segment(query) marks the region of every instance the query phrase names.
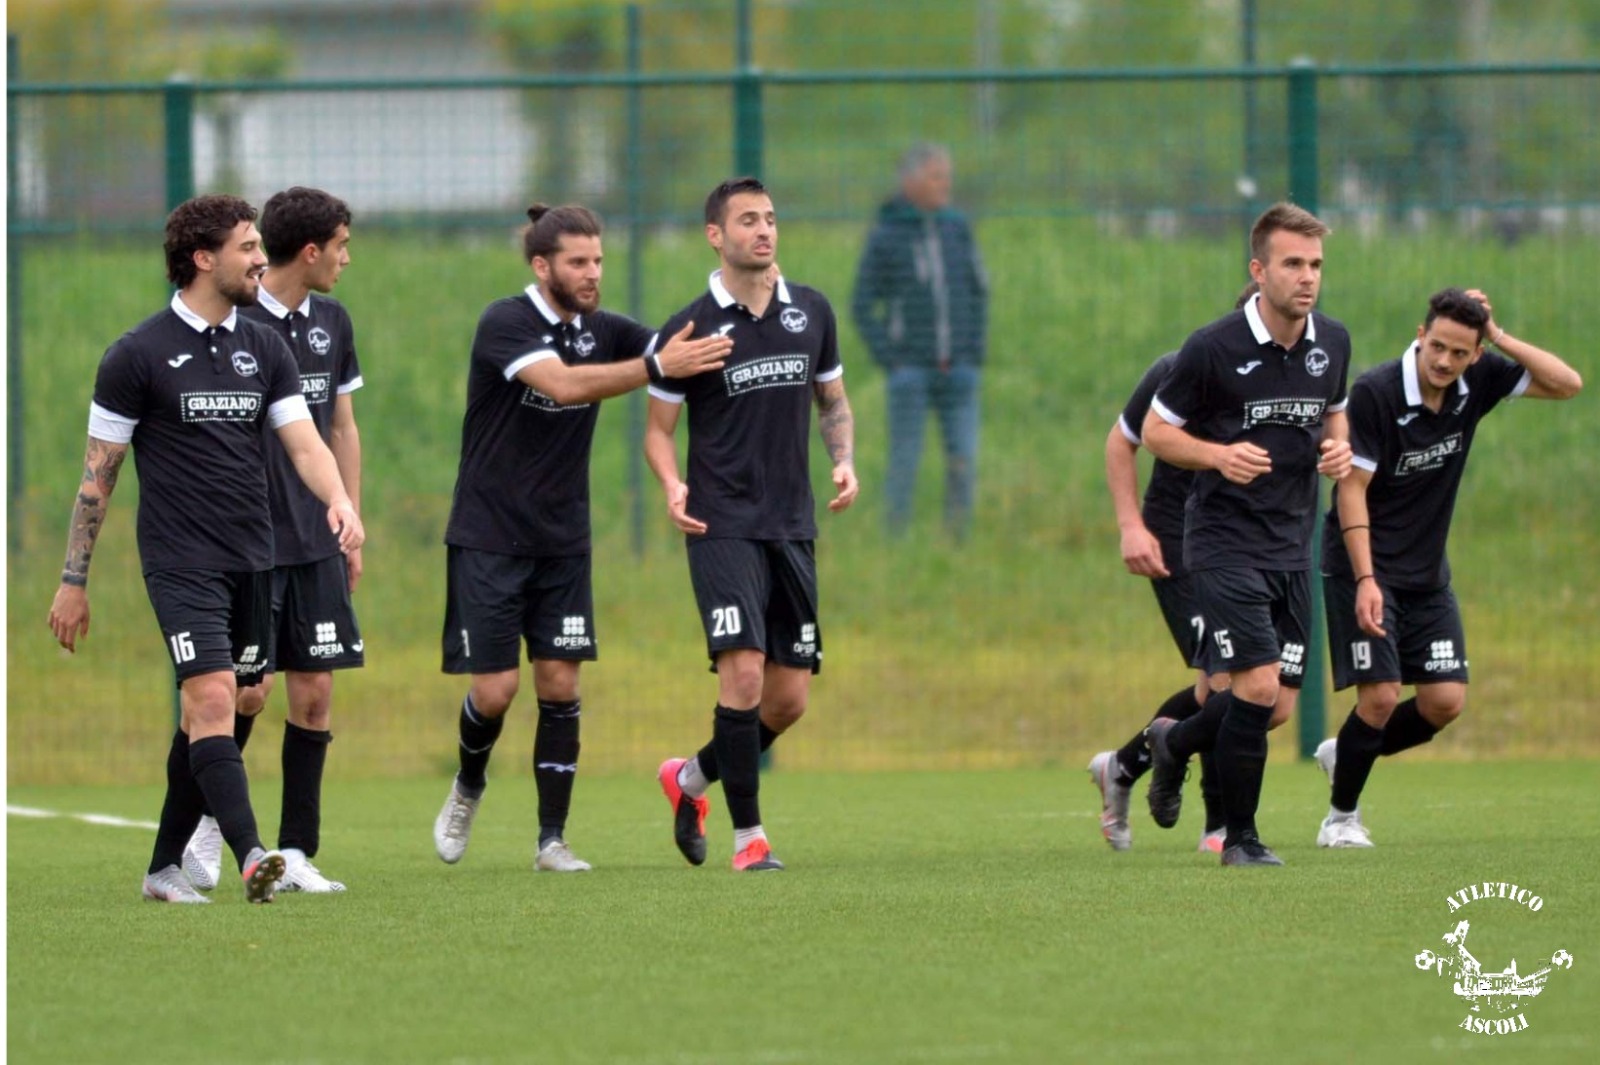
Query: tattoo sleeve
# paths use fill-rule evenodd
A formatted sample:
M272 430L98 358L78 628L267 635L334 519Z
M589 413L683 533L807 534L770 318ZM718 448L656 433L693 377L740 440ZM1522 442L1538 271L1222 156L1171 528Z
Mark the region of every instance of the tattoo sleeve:
M90 437L86 451L84 471L72 514L66 558L61 582L85 587L95 544L103 525L108 504L115 487L127 450L127 445L109 443Z
M837 378L817 386L820 434L834 465L853 464L853 414L846 395L842 379Z

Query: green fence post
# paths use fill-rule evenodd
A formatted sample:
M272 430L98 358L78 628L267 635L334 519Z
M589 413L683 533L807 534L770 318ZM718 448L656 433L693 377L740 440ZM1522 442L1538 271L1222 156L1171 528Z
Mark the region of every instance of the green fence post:
M12 546L21 544L19 503L25 488L22 316L22 255L17 233L9 233L7 243L7 310L8 314L7 359L7 502L9 541ZM18 215L17 184L17 110L15 98L8 91L7 104L7 183L8 225L14 226ZM7 64L8 80L18 77L19 50L16 35L7 34Z
M734 134L734 170L737 175L760 177L763 164L763 142L762 83L753 61L753 40L751 0L737 0L737 31L736 44L737 74L734 86L735 123Z
M1289 198L1314 214L1318 209L1318 142L1317 75L1315 62L1305 56L1291 61L1288 82L1288 131L1290 186ZM1311 758L1325 734L1327 710L1325 688L1324 646L1326 638L1320 569L1321 561L1321 480L1318 484L1318 505L1311 546L1310 598L1311 615L1304 655L1304 669L1299 706L1299 749L1301 758Z
M167 82L164 94L165 130L166 198L168 211L194 196L193 135L194 87L185 77L175 76Z
M626 192L629 252L628 259L629 314L637 321L643 321L643 288L644 228L642 220L642 91L637 79L641 69L641 33L639 4L631 3L625 9L626 71L633 78L626 91ZM635 389L628 397L628 437L630 444L628 463L628 481L632 498L630 513L632 546L636 559L644 554L644 485L642 448L646 403L644 391Z

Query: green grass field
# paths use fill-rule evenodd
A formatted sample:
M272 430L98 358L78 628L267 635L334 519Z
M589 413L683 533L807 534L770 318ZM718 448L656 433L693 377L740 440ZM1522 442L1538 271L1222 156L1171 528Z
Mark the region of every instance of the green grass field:
M673 850L666 808L648 775L582 778L568 835L596 870L580 877L531 872L532 780L505 749L465 861L447 868L433 856L428 832L446 783L439 779L329 781L321 867L351 885L342 897L290 896L258 909L225 887L212 907L160 907L137 896L152 833L65 820L8 819L8 1049L10 1062L517 1062L640 1065L1125 1060L1266 1061L1593 1061L1600 871L1599 765L1592 762L1459 764L1398 760L1381 764L1364 799L1377 850L1321 852L1313 844L1327 781L1310 765L1277 765L1268 773L1261 830L1289 864L1281 870L1226 870L1195 850L1196 808L1169 834L1137 817L1133 851L1113 854L1097 836L1098 797L1081 771L767 775L763 795L769 829L788 872L757 877L729 872L727 815L714 791L711 863L693 870ZM1468 1012L1443 977L1417 971L1412 958L1464 918L1472 920L1471 948L1488 973L1515 961L1525 975L1563 948L1576 960L1526 1006L1529 1029L1508 1036L1470 1035L1456 1028ZM10 788L10 804L153 820L160 800L155 788ZM1481 899L1452 914L1444 898L1474 882L1506 880L1540 894L1542 911ZM256 788L265 829L276 824L276 787Z

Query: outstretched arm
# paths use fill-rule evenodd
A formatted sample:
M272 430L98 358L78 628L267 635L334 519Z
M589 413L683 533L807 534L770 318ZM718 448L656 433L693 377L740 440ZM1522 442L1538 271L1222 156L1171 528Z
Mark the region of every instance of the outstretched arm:
M1491 315L1486 331L1486 338L1505 354L1523 366L1532 380L1524 395L1528 398L1553 399L1569 399L1577 395L1583 386L1580 374L1555 354L1511 335L1494 320L1492 308L1487 296L1480 290L1472 289L1466 293L1481 302Z
M850 507L859 492L859 484L853 463L853 416L841 375L826 381L817 382L815 388L819 417L820 434L833 463L832 480L836 489L836 497L828 503L830 511L838 512Z
M1148 529L1143 520L1139 503L1137 465L1138 445L1129 440L1123 432L1120 421L1109 432L1105 445L1105 466L1107 483L1113 503L1121 536L1121 555L1129 573L1153 578L1170 576L1170 571L1165 567L1160 542Z
M82 478L72 514L66 558L60 582L47 621L61 646L73 653L79 636L87 636L90 623L87 583L93 553L128 448L127 444L112 443L89 436L87 444Z
M594 365L572 366L555 357L542 358L523 367L516 375L520 381L564 406L595 402L627 393L653 380L650 371L654 368L660 377L687 378L706 371L720 369L732 346L732 341L724 335L713 335L691 340L692 320L667 340L659 350L647 352L644 358Z

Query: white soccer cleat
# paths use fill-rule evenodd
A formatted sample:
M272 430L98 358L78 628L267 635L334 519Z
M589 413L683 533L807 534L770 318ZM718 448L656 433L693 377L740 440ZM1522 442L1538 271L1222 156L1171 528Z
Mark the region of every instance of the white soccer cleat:
M1226 829L1222 828L1209 832L1203 833L1200 838L1197 850L1202 853L1220 855L1224 848L1226 833Z
M1339 848L1370 848L1374 846L1368 831L1361 821L1359 811L1348 813L1331 810L1319 829L1317 840L1318 847Z
M170 865L154 873L147 874L143 879L142 893L145 900L183 904L209 904L211 900L197 891L177 865Z
M185 848L182 863L183 872L195 888L205 891L215 888L220 879L222 850L225 843L217 821L210 816L203 816Z
M1327 775L1332 786L1336 762L1337 748L1337 737L1331 737L1321 742L1316 749L1314 757L1317 764Z
M540 871L569 872L591 871L592 866L574 855L566 843L559 837L548 840L539 850L535 862L535 870Z
M1130 806L1130 788L1116 782L1117 762L1116 752L1106 751L1094 756L1087 768L1102 797L1100 824L1102 834L1113 850L1124 851L1131 848L1131 830L1128 819Z
M436 819L433 832L436 851L441 860L449 864L458 863L467 849L474 820L482 798L468 798L461 793L457 782L453 780L450 794Z
M250 852L244 864L241 875L247 903L262 904L273 902L278 884L285 872L285 860L283 854L275 850L269 851L256 847Z
M285 859L285 872L278 886L279 890L287 892L322 893L337 893L346 891L346 884L326 878L300 849L286 848L282 852Z

